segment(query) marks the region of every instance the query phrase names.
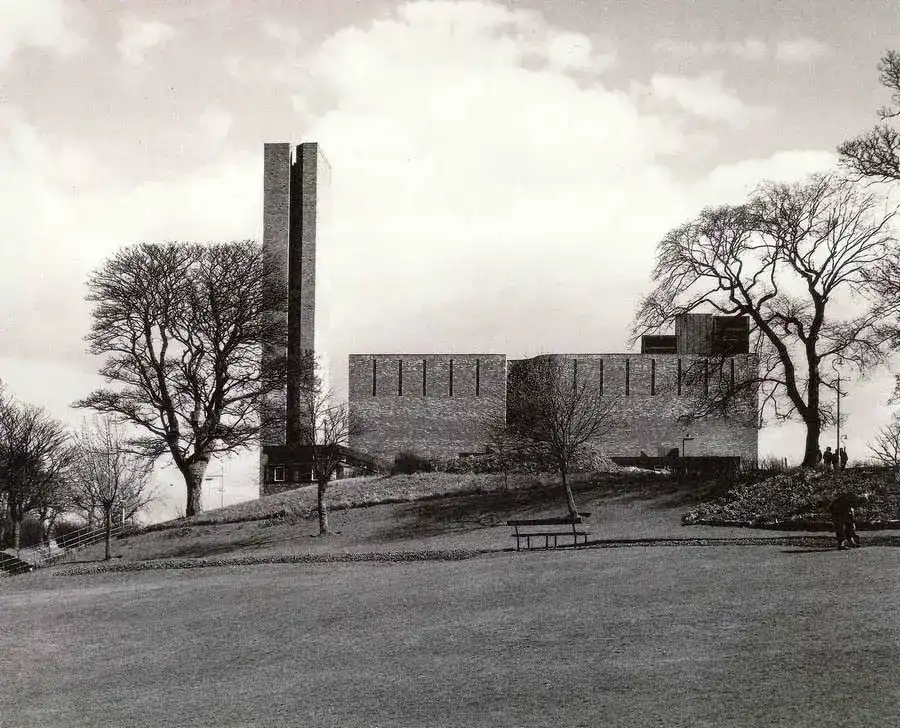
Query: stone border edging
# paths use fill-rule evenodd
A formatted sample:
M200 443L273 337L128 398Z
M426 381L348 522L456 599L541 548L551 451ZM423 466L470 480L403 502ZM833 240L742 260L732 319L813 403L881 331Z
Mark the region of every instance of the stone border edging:
M129 562L99 562L95 564L68 567L61 565L53 572L53 576L68 576L105 573L173 569L189 569L222 566L235 566L269 564L320 563L377 562L455 561L470 559L486 553L494 553L493 549L463 550L454 550L407 552L369 552L357 553L351 552L316 554L295 554L222 558L176 559L163 559Z

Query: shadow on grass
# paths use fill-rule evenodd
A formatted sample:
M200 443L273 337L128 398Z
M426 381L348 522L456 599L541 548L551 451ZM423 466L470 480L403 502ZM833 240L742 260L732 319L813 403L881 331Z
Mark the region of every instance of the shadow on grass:
M788 554L807 554L829 552L838 551L837 547L831 547L829 548L802 548L782 550L781 553Z
M551 514L564 515L567 511L567 501L562 485L552 484L522 489L448 497L398 506L393 525L373 535L370 540L397 540L462 533L486 527L505 525L508 519L544 516ZM649 501L649 507L666 509L686 507L710 498L715 498L730 487L718 483L677 480L661 474L638 474L624 473L573 484L572 490L580 509L589 512L602 509L605 502L614 499L630 501Z

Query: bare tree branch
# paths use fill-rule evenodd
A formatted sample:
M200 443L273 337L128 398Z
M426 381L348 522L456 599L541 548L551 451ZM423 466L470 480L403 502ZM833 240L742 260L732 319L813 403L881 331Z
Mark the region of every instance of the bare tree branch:
M272 314L286 310L286 295L264 287L263 255L260 246L251 241L207 245L174 243L142 244L121 250L90 277L88 300L94 304L92 329L87 338L92 354L106 357L100 371L111 387L99 389L74 404L138 427L143 433L129 439L128 449L152 461L168 454L185 479L187 491L187 516L201 510L200 494L204 471L212 457L240 450L257 442L260 432L259 411L270 394L280 391L285 378L275 365L260 367L262 347L285 345L284 317Z
M565 491L570 514L575 518L578 513L568 478L572 461L580 449L590 442L601 438L611 430L617 398L604 397L598 383L587 377L578 377L563 368L561 358L554 355L544 355L520 362L510 373L511 383L509 389L509 429L513 434L543 449L556 468Z
M885 361L894 332L885 325L884 315L892 308L878 297L872 271L883 270L885 276L896 275L887 263L897 249L891 226L898 211L887 209L881 196L837 175L816 175L800 185L765 183L754 192L747 204L704 209L694 221L674 229L660 242L653 277L655 287L641 303L633 327L633 341L671 325L679 315L704 309L750 318L752 350L759 368L737 379L717 377L688 417L728 416L729 408L751 399L754 391L758 393L760 424L768 412L777 419L799 417L808 427L803 463L814 464L820 432L830 415L830 406L821 400L822 367L835 360L861 372ZM866 305L861 314L842 320L835 317L835 302L842 291ZM721 369L726 362L712 360L706 365ZM893 310L900 311L900 297L893 304Z

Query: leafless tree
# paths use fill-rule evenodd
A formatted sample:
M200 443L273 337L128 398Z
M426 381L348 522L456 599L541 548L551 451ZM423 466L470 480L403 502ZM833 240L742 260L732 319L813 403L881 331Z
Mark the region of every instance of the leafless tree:
M868 447L872 454L874 459L879 463L892 468L900 468L900 416L895 414L890 423L880 429L873 442L869 443Z
M43 543L49 547L50 541L50 536L59 517L71 511L74 503L72 497L72 485L70 477L70 467L65 472L61 473L58 477L50 481L42 488L34 502L33 512L38 516L41 528L41 535Z
M4 491L8 515L13 525L13 546L19 550L21 525L27 513L54 503L54 497L70 463L72 453L69 434L61 423L51 417L42 408L18 402L4 395L0 401L0 487Z
M327 488L344 458L351 436L360 434L351 427L348 404L336 401L333 391L327 390L317 372L307 377L301 395L299 414L301 420L298 430L301 435L301 445L309 449L311 453L313 476L317 484L317 504L320 536L329 534L328 513L325 498Z
M90 276L88 300L94 304L92 329L87 338L93 354L107 357L99 372L113 387L98 389L74 405L114 416L119 422L137 426L144 434L129 441L131 449L152 461L169 454L186 483L186 513L189 517L201 511L201 488L207 465L214 455L234 452L257 442L260 430L259 411L268 396L281 390L285 376L272 365L260 367L261 349L285 345L286 294L264 286L265 269L261 247L250 240L220 244L145 243L121 250Z
M757 387L760 393L760 418L767 409L778 419L799 417L807 426L803 465L814 466L822 427L832 416L820 390L830 385L823 368L834 361L863 373L886 358L891 336L890 327L884 325L885 308L868 280L867 271L897 247L890 228L897 211L887 209L877 193L836 175L820 175L796 185L763 183L746 204L703 209L696 219L669 232L659 244L653 278L655 287L639 306L633 331L634 338L666 328L680 315L700 309L727 315L744 315L750 318L752 350L758 355L759 368L732 385L713 389L720 405ZM838 305L853 302L855 314L839 319Z
M843 143L837 148L842 164L859 176L881 181L900 181L900 131L888 122L900 118L900 54L896 51L888 51L879 62L878 67L880 83L890 91L892 106L884 106L877 113L882 122L866 133Z
M96 418L91 422L85 422L75 439L75 454L70 476L73 490L81 503L100 516L105 530L105 559L110 560L110 539L113 515L121 510L131 517L153 500L149 481L153 462L128 450L127 441L120 428L108 418Z
M578 377L563 365L563 359L555 355L545 355L522 362L511 372L509 394L509 423L511 432L539 446L558 472L566 497L570 516L577 517L578 511L568 478L572 462L580 448L608 433L612 427L616 401L614 397L604 397L598 383L588 376Z

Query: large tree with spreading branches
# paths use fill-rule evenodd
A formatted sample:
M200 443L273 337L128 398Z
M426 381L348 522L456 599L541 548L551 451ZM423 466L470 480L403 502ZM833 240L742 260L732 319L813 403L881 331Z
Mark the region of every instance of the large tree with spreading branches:
M283 387L284 375L273 363L260 367L262 348L286 345L286 293L265 284L267 272L261 247L251 240L218 244L145 243L122 249L106 261L89 279L87 300L93 303L93 323L88 339L91 353L106 358L99 372L110 386L92 392L74 406L91 409L137 428L142 434L130 439L129 448L152 462L167 454L181 473L186 485L186 516L201 512L201 487L206 469L212 457L232 453L256 443L260 432L259 410Z
M839 175L815 176L800 184L763 183L745 204L705 208L695 219L669 232L658 245L657 260L652 278L655 286L639 305L633 332L634 338L669 327L679 315L701 310L749 317L752 349L760 360L758 370L728 386L712 388L716 406L706 405L707 411L726 411L728 402L751 391L759 392L760 413L769 412L778 419L799 418L807 429L802 463L811 467L816 461L821 431L834 415L822 389L831 386L831 365L838 363L863 373L886 358L891 332L884 324L885 307L869 280L870 269L897 249L891 226L896 214L874 189L864 188Z
M859 176L880 181L900 181L900 129L897 124L900 119L900 54L896 51L888 51L878 63L879 79L882 85L891 92L892 106L884 106L877 112L881 122L869 131L840 145L838 151L842 164Z

